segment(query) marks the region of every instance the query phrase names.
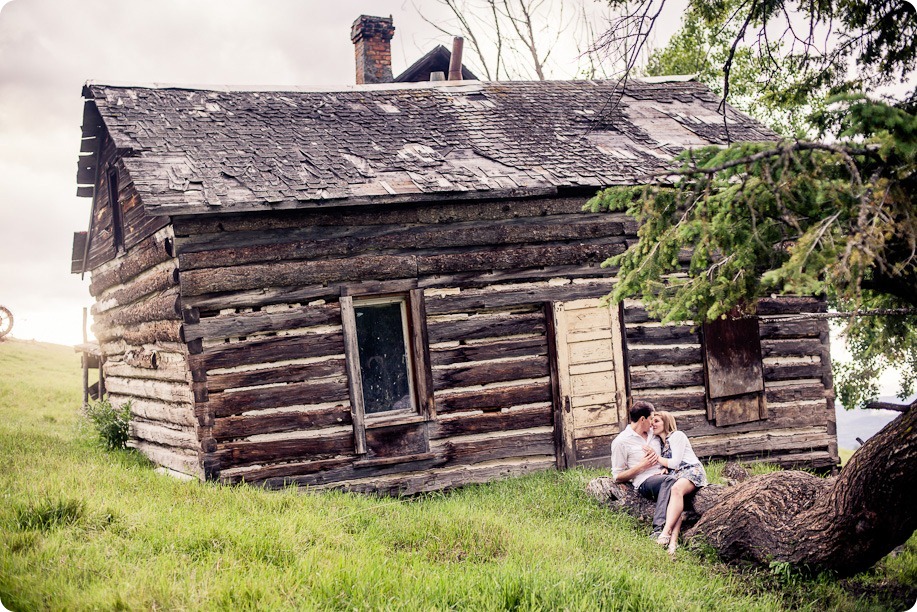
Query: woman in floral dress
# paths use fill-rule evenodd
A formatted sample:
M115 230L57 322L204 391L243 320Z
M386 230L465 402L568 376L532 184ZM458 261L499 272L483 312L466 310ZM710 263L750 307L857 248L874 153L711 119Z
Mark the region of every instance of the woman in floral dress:
M670 412L658 411L653 414L652 421L653 434L662 439L663 449L658 461L660 465L668 469L671 477L677 480L671 487L671 495L667 509L665 526L657 541L660 545L667 546L670 554L674 554L680 529L684 507L684 498L708 483L704 468L694 452L686 435L678 430L674 417Z

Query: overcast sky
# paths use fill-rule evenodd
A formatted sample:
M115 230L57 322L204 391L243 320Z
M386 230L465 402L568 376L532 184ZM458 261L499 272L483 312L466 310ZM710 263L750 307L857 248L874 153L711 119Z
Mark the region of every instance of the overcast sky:
M349 38L350 25L359 14L392 15L397 30L392 44L393 70L397 74L438 43L449 45L451 40L420 18L414 4L420 5L428 18L440 23L449 22L434 2L405 0L121 0L0 0L0 281L0 302L15 315L14 337L71 344L81 341L81 306L91 305L87 281L69 273L73 231L87 230L90 200L76 197L75 172L81 134L82 107L81 88L85 80L127 84L268 85L307 87L346 86L354 84L353 46ZM557 53L559 78L575 75L574 52ZM670 31L678 26L677 14L668 19Z

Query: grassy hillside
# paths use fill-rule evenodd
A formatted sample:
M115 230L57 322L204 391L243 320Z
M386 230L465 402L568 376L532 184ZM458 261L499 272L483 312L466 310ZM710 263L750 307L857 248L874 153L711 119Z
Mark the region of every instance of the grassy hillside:
M840 583L829 576L806 578L784 572L727 567L703 552L681 551L675 563L646 537L647 531L630 518L602 509L582 493L584 484L601 471L552 472L408 500L379 498L333 493L269 492L247 486L231 487L180 481L156 474L145 460L130 452L105 453L78 429L79 362L69 348L16 341L0 342L0 493L0 600L11 610L72 609L403 609L740 610L909 609L917 596L917 540L867 574Z

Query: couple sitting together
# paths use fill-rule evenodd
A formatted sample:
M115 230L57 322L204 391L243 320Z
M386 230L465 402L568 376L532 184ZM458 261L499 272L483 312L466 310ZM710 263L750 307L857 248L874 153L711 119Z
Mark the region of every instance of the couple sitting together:
M667 412L656 412L652 403L638 400L629 410L629 424L612 442L612 473L616 483L632 482L635 488L642 496L656 501L652 536L661 546L667 546L670 553L674 554L680 529L686 496L708 484L704 468L693 451L686 435L678 430L673 415Z

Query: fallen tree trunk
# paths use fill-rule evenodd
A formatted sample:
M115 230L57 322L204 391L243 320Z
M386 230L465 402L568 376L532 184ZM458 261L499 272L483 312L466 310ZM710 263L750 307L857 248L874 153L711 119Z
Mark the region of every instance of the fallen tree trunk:
M917 527L917 412L913 407L887 426L858 450L837 477L824 479L802 471L782 471L759 476L730 487L712 485L695 494L693 513L686 513L686 521L698 518L685 537L703 539L726 561L750 561L764 566L776 560L814 571L830 571L844 577L868 569L896 547L906 542ZM643 518L652 516L653 504L642 498L629 487L612 484L608 478L592 481L586 490L598 499Z

